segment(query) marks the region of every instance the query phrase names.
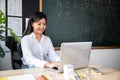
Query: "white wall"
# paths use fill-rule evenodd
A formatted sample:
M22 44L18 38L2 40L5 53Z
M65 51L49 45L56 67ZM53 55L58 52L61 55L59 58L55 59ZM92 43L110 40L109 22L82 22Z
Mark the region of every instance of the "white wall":
M4 58L0 58L0 71L3 70L11 70L12 69L11 58L11 53L9 52L4 52L6 53Z
M95 64L100 65L111 68L120 70L120 49L99 49L97 50L93 50L91 51L90 64Z
M5 0L0 0L0 9L5 15L6 13L6 12L5 9L6 11L5 4ZM1 44L5 52L6 51L10 51L5 45L5 41L0 41L0 46ZM5 35L5 33L2 34ZM5 26L5 25L4 24L4 26Z
M12 69L11 60L11 56L10 52L6 52L9 51L11 51L5 46L5 42L4 41L0 41L0 46L1 44L5 52L6 53L4 58L1 58L0 56L0 70L7 70ZM1 9L4 14L5 14L5 0L0 0L0 11ZM3 35L5 35L4 33Z
M0 0L0 9L5 15L5 0ZM6 44L2 41L0 41L0 46L1 44L3 48L5 48L4 44ZM2 34L5 35L5 34L6 33Z
M114 69L120 70L120 49L97 49L95 50L91 50L90 63L90 64L94 64L106 67ZM56 52L59 53L59 51Z
M5 12L5 0L0 0L0 8L3 12L4 14Z

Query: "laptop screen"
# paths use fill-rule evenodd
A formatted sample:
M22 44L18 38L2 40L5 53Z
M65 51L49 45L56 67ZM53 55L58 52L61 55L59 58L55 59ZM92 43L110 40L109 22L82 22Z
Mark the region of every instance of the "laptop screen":
M86 67L89 65L89 62L91 50L92 42L65 42L61 44L60 57L60 64L58 70L58 72L63 72L63 68L64 64L70 64L74 65L75 70L76 69Z

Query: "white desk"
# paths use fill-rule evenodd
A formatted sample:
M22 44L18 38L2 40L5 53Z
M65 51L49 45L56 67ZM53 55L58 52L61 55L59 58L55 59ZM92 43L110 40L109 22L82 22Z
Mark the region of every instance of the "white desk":
M31 68L27 69L23 69L13 70L4 71L0 71L0 79L2 77L6 77L11 76L25 74L32 74L36 77L44 73L48 75L53 79L51 80L64 80L64 78L63 73L57 73L53 71L51 71L51 70L47 68L46 69L34 68L29 69ZM88 80L120 80L120 71L115 70L106 68L105 67L95 66L104 73L103 74L101 77L99 77L91 76L88 71L88 68L87 68L76 70L74 71L79 71L84 74L90 79Z

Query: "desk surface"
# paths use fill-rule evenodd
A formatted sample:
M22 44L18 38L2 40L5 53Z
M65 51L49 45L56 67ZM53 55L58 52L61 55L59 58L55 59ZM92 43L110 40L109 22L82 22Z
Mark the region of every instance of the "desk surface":
M45 74L49 75L52 79L53 80L64 80L64 76L63 73L57 73L47 68L46 69L34 68L31 68L27 69L22 69L14 70L0 71L0 79L2 77L6 77L11 76L25 74L33 74L35 78L36 77L40 75L45 73ZM87 80L120 80L120 71L115 70L103 67L99 66L94 66L97 67L101 72L102 70L103 75L98 77L94 76L91 76L88 70L88 68L87 68L76 70L74 71L80 71L81 73L86 75L89 79Z

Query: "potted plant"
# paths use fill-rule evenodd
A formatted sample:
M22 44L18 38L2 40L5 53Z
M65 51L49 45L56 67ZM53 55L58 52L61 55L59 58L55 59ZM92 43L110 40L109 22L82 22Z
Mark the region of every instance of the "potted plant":
M20 43L20 39L19 36L16 35L12 29L5 26L6 20L6 18L3 12L0 10L0 42L3 41L8 41L8 40L10 37L14 39L15 42L19 44ZM0 43L0 57L4 57L5 53ZM6 30L9 30L10 32L10 36L6 36L2 34L6 32Z

